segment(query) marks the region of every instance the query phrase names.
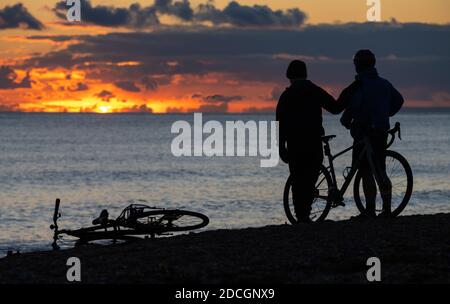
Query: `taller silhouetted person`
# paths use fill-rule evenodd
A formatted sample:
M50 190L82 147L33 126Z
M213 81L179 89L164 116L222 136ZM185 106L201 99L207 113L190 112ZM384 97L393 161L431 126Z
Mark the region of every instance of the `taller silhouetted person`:
M379 76L376 67L376 56L369 50L359 50L354 57L354 63L357 74L355 82L342 92L339 102L345 105L346 109L341 119L341 123L350 130L355 143L359 142L365 137L369 138L373 151L373 159L380 182L379 186L383 203L383 212L379 215L384 216L389 216L391 212L391 206L392 186L389 178L386 173L386 168L385 157L387 142L387 132L390 128L390 117L394 116L401 108L404 102L402 95L393 87L391 83ZM376 214L376 197L377 191L375 179L367 159L360 164L360 171L362 172L363 188L366 200L366 207L367 215L374 218ZM363 147L360 145L355 147L353 154L354 163L359 156Z
M276 118L279 122L280 140L279 146L281 159L288 164L293 181L292 186L293 200L297 219L301 222L309 222L312 202L314 198L315 187L323 160L323 146L321 137L325 134L322 124L322 108L334 114L340 113L343 109L330 94L307 79L307 68L304 62L296 60L290 63L286 75L292 84L282 94L279 100L276 111Z

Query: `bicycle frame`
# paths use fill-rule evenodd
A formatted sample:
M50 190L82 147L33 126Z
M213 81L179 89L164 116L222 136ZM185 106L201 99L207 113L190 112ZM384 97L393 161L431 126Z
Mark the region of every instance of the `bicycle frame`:
M324 152L328 159L329 165L326 169L330 172L332 182L331 191L334 192L333 194L339 193L339 200L343 197L351 183L359 168L361 163L364 159L368 159L371 169L374 170L374 165L371 157L370 156L373 151L368 137L365 137L364 139L348 148L342 151L335 155L332 155L330 147L329 142L326 142L324 146ZM345 178L344 185L339 189L336 176L334 165L334 160L352 150L356 147L361 145L365 145L364 146L358 158L352 165L351 169L349 173Z
M332 183L328 199L329 199L338 205L343 205L343 198L347 190L360 167L361 162L365 159L369 161L369 166L374 176L377 185L379 186L381 183L377 169L372 159L373 150L368 135L364 139L335 155L332 155L330 147L329 141L325 141L324 146L324 154L328 157L329 166L325 168L330 172ZM364 146L357 160L353 162L350 172L345 178L344 184L342 186L340 190L338 186L334 166L334 160L361 145L365 145ZM400 123L397 122L394 128L387 132L391 137L390 141L386 144L388 149L393 143L395 139L395 134L398 133L399 140L401 137Z

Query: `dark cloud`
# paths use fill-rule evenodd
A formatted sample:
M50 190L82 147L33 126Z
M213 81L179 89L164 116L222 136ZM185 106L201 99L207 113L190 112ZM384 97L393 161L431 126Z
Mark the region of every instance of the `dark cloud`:
M100 98L104 101L108 102L113 98L115 98L115 95L111 92L106 90L102 90L102 91L94 95L96 97Z
M271 100L273 100L278 101L281 95L285 89L284 87L278 86L274 88L273 88L271 92L271 96L270 94Z
M228 103L227 103L223 102L225 103L215 104L208 104L202 105L197 108L193 109L188 109L188 112L193 112L212 113L226 113L228 110Z
M85 91L89 89L88 85L84 83L80 82L78 82L75 87L71 88L69 88L69 91L74 91L72 92L79 91Z
M5 105L0 103L0 112L13 112L18 111L18 106L16 105Z
M6 29L21 28L39 30L43 29L44 25L37 19L28 12L27 8L23 6L23 4L19 3L12 6L7 6L0 10L0 29Z
M223 10L217 9L212 3L202 4L198 6L198 11L195 15L195 19L202 21L208 21L216 25L227 24L243 27L247 26L262 27L298 27L303 24L307 17L305 13L296 8L285 11L279 10L273 10L269 7L265 5L254 5L252 6L242 5L235 1L231 1Z
M135 105L131 107L127 108L124 108L120 109L120 112L137 113L153 113L153 109L149 107L145 104L141 104L143 105Z
M8 89L27 88L31 88L31 84L32 82L29 75L27 74L20 82L16 82L17 78L17 74L15 72L11 67L7 66L0 66L0 89Z
M123 90L131 92L139 92L141 91L139 87L137 87L135 83L132 81L117 81L119 82L115 82L115 86Z
M175 16L183 20L188 21L192 20L194 13L193 9L192 9L188 0L177 1L177 2L170 0L155 0L153 8L160 13Z
M286 29L206 29L194 31L180 29L162 30L149 33L114 33L102 35L73 37L74 43L69 45L67 49L33 57L23 65L23 69L34 67L60 67L87 69L88 77L99 78L106 82L114 82L118 79L128 79L144 86L142 79L149 74L163 76L166 83L173 75L204 75L208 73L229 73L235 80L269 82L282 88L286 87L285 70L290 60L298 58L307 61L310 77L313 81L341 88L353 80L354 72L352 57L359 48L371 48L378 57L378 67L381 75L389 79L393 84L406 91L408 99L430 100L435 92L450 92L450 41L448 37L450 33L450 25L379 23L356 24L307 26L300 30ZM139 61L141 65L121 67L101 65L102 62L131 61ZM147 78L148 89L156 88L160 81L155 78ZM93 73L84 62L91 62L99 67ZM267 98L275 98L279 91L267 94ZM167 66L168 61L177 61L177 66Z
M166 109L166 113L171 113L175 114L182 113L184 112L182 108L172 107L167 107Z
M62 50L58 51L50 52L42 56L34 55L24 62L28 66L50 68L56 68L63 67L61 68L72 69L73 65L79 63L83 63L83 58L76 58L78 59L72 58L73 54L67 50ZM48 39L53 39L53 37L48 37Z
M81 20L85 23L111 27L150 28L160 24L160 15L167 15L176 17L184 21L193 24L201 22L208 22L214 25L229 25L243 27L298 27L303 24L306 19L306 14L300 10L296 8L285 10L274 10L265 5L254 5L252 6L242 5L235 1L230 2L224 9L217 9L213 2L209 2L206 4L201 4L195 9L192 8L189 0L155 0L154 4L149 6L143 7L137 3L131 5L127 8L119 8L101 5L93 6L89 0L81 0L82 9L81 12ZM54 12L61 19L66 20L67 7L66 1L60 1L55 4Z
M28 36L27 39L32 40L50 40L56 42L60 42L69 41L73 39L73 36L51 36L39 35L36 35L32 36Z
M262 107L264 108L248 107L250 108L246 108L242 111L245 113L254 113L269 114L273 114L275 110L275 107Z
M259 99L263 101L273 102L274 101L278 101L281 95L286 88L288 86L278 86L278 85L272 89L268 94L261 95L260 94L258 99Z
M206 96L202 96L201 94L195 94L191 96L194 99L200 99L205 102L208 103L227 103L235 101L239 101L243 100L243 96L236 95L234 96L229 96L218 94Z
M144 86L146 90L150 91L154 91L158 88L159 84L157 81L147 76L146 76L141 79L141 82Z

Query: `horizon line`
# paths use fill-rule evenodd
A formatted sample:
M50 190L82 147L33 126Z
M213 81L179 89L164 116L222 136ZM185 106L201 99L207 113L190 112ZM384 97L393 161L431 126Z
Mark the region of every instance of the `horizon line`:
M275 114L275 107L273 111L260 111L238 112L203 112L199 111L179 112L126 112L110 112L106 113L96 112L77 112L63 111L59 112L33 111L0 111L0 114L81 114L104 115L121 115L125 114L144 115L182 115L198 113L207 114L234 115L259 114L263 115L268 114ZM422 107L405 107L400 111L419 110L439 110L450 111L450 106L446 107ZM324 111L323 113L327 115L328 112Z

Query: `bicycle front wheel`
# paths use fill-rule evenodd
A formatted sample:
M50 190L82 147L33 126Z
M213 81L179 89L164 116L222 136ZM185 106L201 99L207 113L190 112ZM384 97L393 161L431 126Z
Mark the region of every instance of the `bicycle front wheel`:
M332 183L331 177L327 169L323 166L322 166L315 188L315 196L312 204L312 208L310 218L314 222L320 222L324 220L327 216L331 208L331 203L328 198L329 193ZM294 225L299 222L296 216L295 211L292 192L292 177L290 176L286 183L283 197L284 209L287 217L290 223Z
M411 197L413 189L413 174L410 165L404 157L398 153L393 151L386 151L386 172L392 184L392 192L391 207L393 217L400 215L407 205ZM354 184L354 197L356 205L361 214L368 215L366 208L366 198L365 198L362 184L362 175L358 170ZM382 200L381 195L378 194L376 198L376 213L379 214L382 210Z
M188 231L203 228L209 224L209 218L205 215L196 212L181 210L159 210L155 211L143 212L137 219L137 226L140 229L153 229L159 233Z

